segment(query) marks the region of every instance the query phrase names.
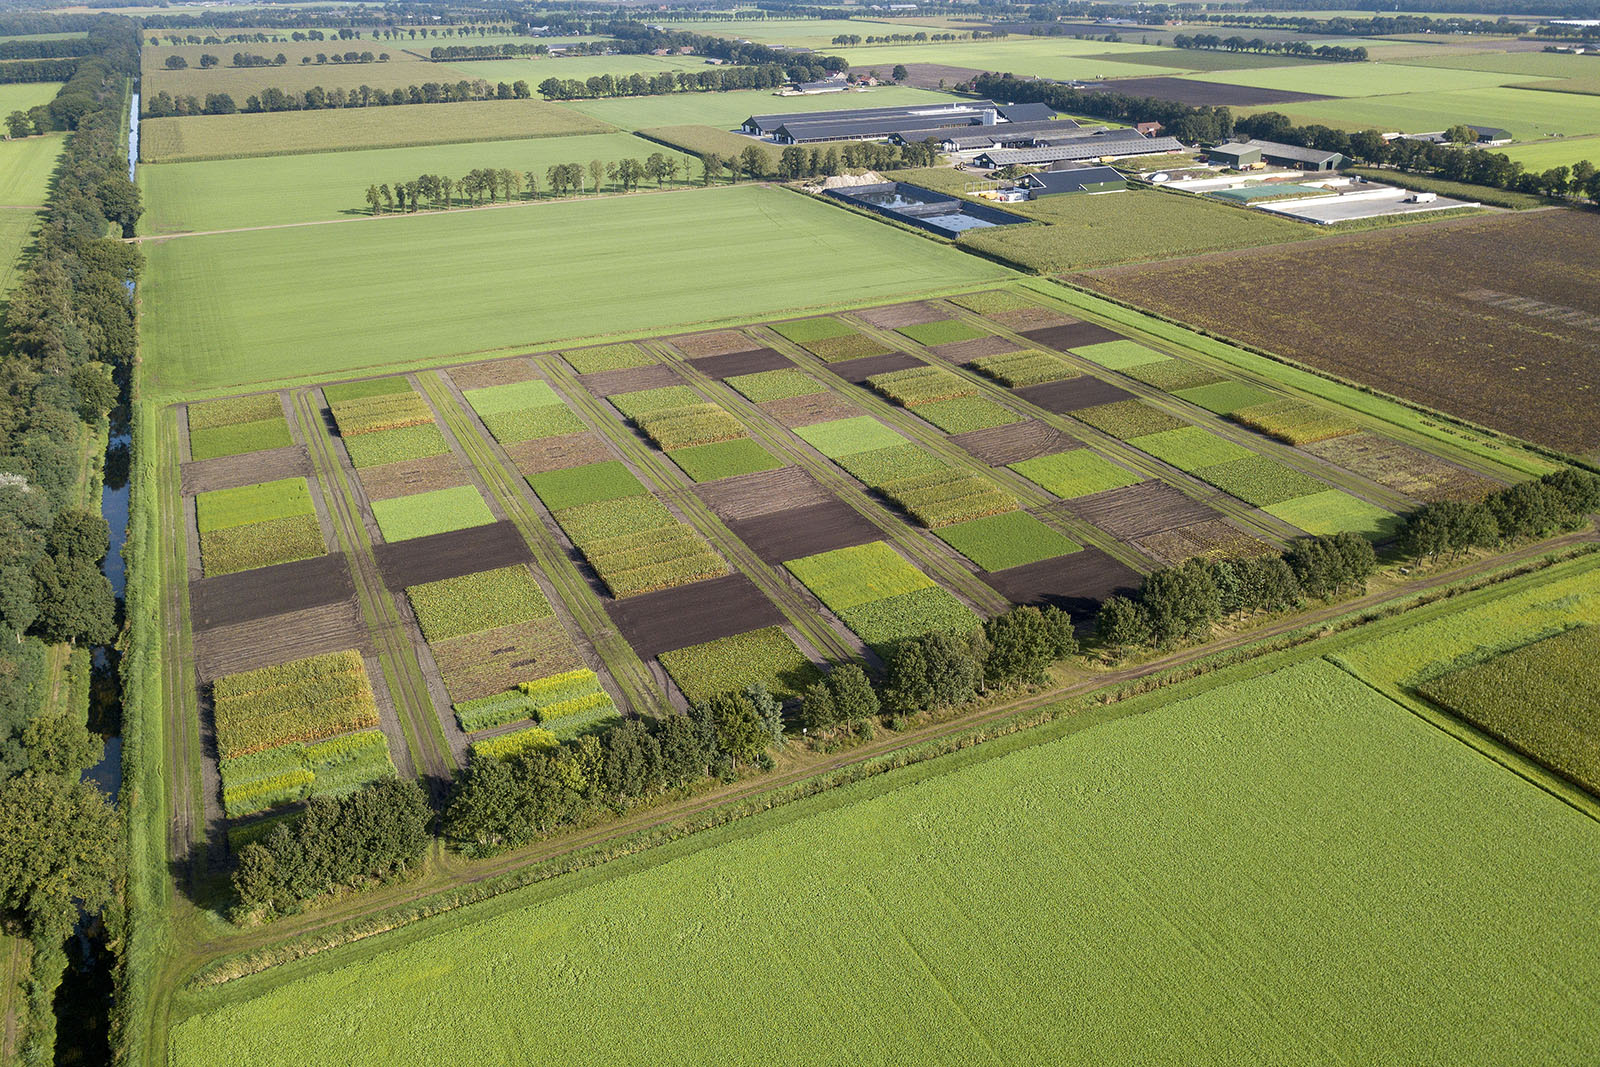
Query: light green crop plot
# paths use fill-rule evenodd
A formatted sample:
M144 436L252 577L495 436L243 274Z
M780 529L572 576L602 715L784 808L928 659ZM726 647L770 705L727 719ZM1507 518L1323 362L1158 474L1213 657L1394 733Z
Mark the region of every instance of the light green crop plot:
M65 134L53 133L48 135L0 141L0 207L22 206L31 207L42 206L48 193L48 185L65 142Z
M171 239L146 245L144 356L154 389L175 392L384 366L502 348L642 330L666 331L735 316L767 316L829 303L896 298L946 286L1008 277L1006 270L783 189L739 186ZM870 274L838 269L848 262L874 262ZM619 274L617 265L625 255L636 267Z
M654 1063L819 1063L843 1054L854 1064L947 1064L1172 1061L1175 1033L1186 1064L1288 1063L1302 1061L1496 1063L1593 1062L1600 1054L1600 926L1595 874L1600 825L1413 716L1329 663L1311 661L1174 702L991 759L978 752L890 789L865 783L682 846L672 858L564 878L199 996L171 1031L173 1066L535 1062L601 1064Z
M371 214L365 196L368 186L413 180L424 173L458 176L478 168L510 169L519 173L534 172L542 193L548 193L546 171L552 164L577 163L585 167L584 192L592 191L586 168L590 160L644 159L661 147L626 133L471 143L156 165L140 168L139 175L149 209L141 222L142 232L161 234L289 223Z
M1317 123L1348 130L1375 128L1385 131L1426 132L1441 130L1459 122L1508 129L1519 141L1561 135L1570 136L1600 134L1600 97L1499 87L1447 92L1420 92L1360 99L1331 100L1253 109L1282 111L1299 123Z
M1485 71L1419 67L1394 63L1329 63L1243 71L1216 71L1191 75L1193 80L1224 83L1341 97L1362 97L1419 92L1440 93L1505 85L1521 81L1538 80L1539 75L1522 75Z
M760 90L702 93L678 93L662 96L565 102L561 105L627 130L651 129L664 126L707 125L727 130L736 128L752 114L784 114L852 108L867 108L950 104L958 98L928 90L884 85L867 91L799 96L779 96Z

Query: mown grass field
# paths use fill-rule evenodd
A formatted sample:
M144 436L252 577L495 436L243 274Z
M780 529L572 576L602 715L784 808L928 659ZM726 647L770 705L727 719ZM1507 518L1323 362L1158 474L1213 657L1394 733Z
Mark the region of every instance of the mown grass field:
M139 168L139 178L150 208L141 220L141 233L160 234L301 222L371 214L365 196L368 186L416 179L419 174L430 173L458 177L476 168L510 169L520 173L535 172L541 196L549 196L545 173L552 164L610 162L626 158L642 160L662 147L628 134L614 133L469 144L456 144L158 165ZM592 190L585 170L585 193Z
M561 106L627 130L683 125L708 125L726 130L734 129L752 114L781 114L839 109L942 104L956 99L944 93L906 87L882 86L859 92L783 97L764 90L752 90L710 93L680 93L662 96L564 102Z
M753 318L811 305L892 297L1008 276L1004 269L783 190L744 186L186 238L148 244L144 292L144 355L152 389L171 394L444 358L448 355L635 330L667 331L677 326L741 316ZM855 261L875 264L868 273L839 269ZM307 262L316 262L319 284L307 284ZM329 322L360 323L360 329L329 330ZM624 254L638 266L626 272L616 266Z
M41 207L48 193L48 185L65 142L65 133L51 134L0 142L0 207Z
M143 162L167 162L328 152L448 143L464 143L612 132L609 124L540 100L493 101L348 109L150 119L141 122L140 153Z
M40 213L24 209L0 209L0 294L7 293L16 282L23 252L37 231L40 221Z
M842 54L854 68L877 68L886 75L896 63L931 63L1063 80L1150 76L1182 73L1193 68L1181 64L1170 66L1118 62L1116 55L1138 55L1158 51L1152 46L1080 40L1064 37L1034 37L1015 35L1005 40L919 44L889 44L855 47Z
M1493 150L1523 164L1526 171L1541 172L1559 166L1570 166L1578 161L1587 159L1593 162L1600 160L1600 136L1557 139L1527 144L1505 146Z
M1354 99L1321 101L1247 109L1252 112L1275 110L1289 115L1296 123L1317 123L1345 130L1376 128L1384 131L1425 132L1439 130L1462 120L1509 130L1520 141L1563 135L1568 137L1600 133L1600 97L1508 87L1489 87L1446 91L1423 91ZM1441 73L1433 69L1413 68L1426 75Z
M1299 64L1251 71L1235 70L1200 73L1192 76L1194 80L1216 82L1339 97L1362 97L1414 93L1446 93L1512 84L1518 81L1538 80L1538 76L1490 71L1411 66L1395 63L1328 63L1315 65Z
M49 103L56 95L62 83L50 82L31 82L29 83L10 83L0 84L0 116L8 115L15 110L27 111L33 107Z
M1600 1050L1591 1018L1600 990L1594 866L1600 826L1419 720L1331 665L1312 661L1202 693L996 758L964 757L957 769L853 787L717 835L712 846L674 850L676 858L555 883L199 997L172 1032L172 1064L380 1064L411 1058L462 1064L525 1057L584 1063L671 1062L807 1061L847 1050L853 1063L898 1063L912 1046L920 1063L1159 1061L1182 1032L1185 1063L1217 1063L1297 1061L1310 1046L1351 1061L1486 1063L1591 1060ZM784 1004L778 1027L753 1004Z

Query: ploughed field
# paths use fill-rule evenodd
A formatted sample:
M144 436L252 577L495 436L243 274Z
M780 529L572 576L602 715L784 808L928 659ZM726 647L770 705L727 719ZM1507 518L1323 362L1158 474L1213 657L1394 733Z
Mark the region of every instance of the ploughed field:
M1570 453L1593 453L1600 445L1600 379L1595 375L1594 354L1600 346L1600 303L1589 280L1600 268L1600 222L1590 213L1562 211L1503 216L1318 242L1313 256L1300 249L1232 254L1166 264L1112 268L1084 276L1084 281L1109 295L1425 405Z

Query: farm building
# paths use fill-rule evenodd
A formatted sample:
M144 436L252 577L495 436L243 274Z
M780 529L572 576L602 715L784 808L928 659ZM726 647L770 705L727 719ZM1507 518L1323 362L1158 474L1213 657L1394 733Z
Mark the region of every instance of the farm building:
M902 130L890 135L890 141L899 144L921 144L930 139L939 142L941 149L948 152L975 151L990 148L1027 147L1052 143L1058 138L1088 135L1094 131L1082 130L1074 120L1064 119L1053 121L1006 122L989 125L981 124L968 127L937 127Z
M1050 164L1108 158L1116 158L1182 151L1184 146L1174 137L1144 138L1129 130L1116 130L1084 137L1066 140L1059 144L1043 147L1012 149L995 149L981 154L973 160L976 167L997 168L1011 165L1046 166Z
M1334 171L1344 160L1343 154L1259 140L1251 140L1244 142L1229 142L1205 150L1212 162L1239 169L1261 163L1310 171Z
M819 81L796 83L789 90L795 94L812 95L847 91L851 87L844 77L840 76Z
M1028 190L1030 200L1050 195L1123 191L1127 188L1126 181L1123 175L1110 166L1089 166L1043 172L1027 175L1021 183Z
M1038 122L1041 105L1000 105L988 99L927 106L850 109L796 114L752 115L740 127L745 134L771 138L781 143L795 144L819 141L886 138L902 130L936 129L1006 123L1017 121ZM1045 117L1054 113L1045 108Z

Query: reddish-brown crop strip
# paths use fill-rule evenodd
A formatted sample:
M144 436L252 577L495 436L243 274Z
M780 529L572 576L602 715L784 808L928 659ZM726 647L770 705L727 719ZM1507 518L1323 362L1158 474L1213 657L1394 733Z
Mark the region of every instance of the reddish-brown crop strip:
M725 330L698 334L684 335L670 338L669 342L688 359L697 360L702 358L746 351L755 346L751 338L739 331Z
M1218 518L1217 513L1208 507L1186 496L1177 489L1158 481L1146 481L1138 484L1081 497L1059 505L1055 505L1124 540L1131 540Z
M885 307L872 308L857 312L859 318L877 327L891 329L943 320L950 317L948 312L926 301L914 301Z
M1044 307L1028 307L998 312L988 315L987 318L1017 332L1037 331L1042 329L1064 327L1077 323L1077 320Z
M309 457L304 446L294 445L288 447L199 461L186 462L181 465L182 494L187 495L278 480L284 478L310 476L313 472Z
M433 642L429 646L452 702L457 704L504 692L522 682L586 667L558 618L545 618Z
M1063 351L1078 347L1125 339L1121 334L1107 328L1089 323L1073 321L1068 324L1044 328L1018 330L1021 334L1035 344Z
M1019 397L1048 411L1061 414L1131 399L1134 394L1088 374L1077 378L1013 390Z
M990 466L999 467L1028 459L1081 447L1081 443L1063 432L1040 421L1030 419L1022 422L955 435L951 440L977 459Z
M617 394L681 384L678 374L669 366L662 363L644 367L592 373L579 376L585 387L594 395L602 398Z
M858 512L840 500L836 499L745 519L728 520L729 528L764 562L776 566L787 561L828 551L867 543L882 538L883 532Z
M194 632L194 651L197 680L203 683L220 676L270 666L280 662L354 648L364 653L371 650L371 641L354 598L231 625L222 625Z
M371 501L383 500L428 491L464 485L470 481L470 477L452 453L402 461L365 468L359 472L362 487Z
M695 492L718 516L726 521L751 518L830 501L834 498L801 468L791 466L772 471L739 476L697 486Z
M615 457L606 441L590 431L577 433L538 439L510 446L505 450L516 469L525 477L605 461Z
M450 371L450 376L459 389L465 390L517 383L536 379L538 374L531 361L524 357L518 357L487 362L456 368Z
M1271 554L1277 551L1273 546L1241 530L1223 519L1215 519L1135 539L1132 544L1164 565L1174 566L1194 557L1219 558L1236 558Z
M1001 354L1018 350L1018 344L996 336L990 336L931 347L928 351L939 358L955 364L964 364L984 356Z
M1085 277L1089 283L1111 295L1306 364L1555 448L1582 454L1600 447L1600 388L1594 369L1600 334L1593 324L1600 307L1593 279L1600 274L1600 216L1586 211L1549 211L1486 216L1449 224L1396 228L1318 243L1315 256L1300 251L1254 249L1161 264L1113 268Z
M191 626L195 632L215 627L241 623L325 605L355 597L354 585L345 556L342 552L190 582Z
M769 348L757 349L703 358L694 362L694 369L712 378L721 379L733 376L790 368L794 365L788 358Z
M790 429L798 428L818 423L857 416L863 413L857 405L834 393L823 393L766 402L760 405L763 410Z
M1088 547L1079 552L998 572L981 572L979 577L1014 604L1054 605L1069 613L1080 626L1092 620L1102 600L1114 594L1128 595L1135 591L1141 582L1139 573L1099 549Z
M1369 433L1358 433L1304 446L1304 450L1325 460L1411 498L1426 502L1447 500L1477 501L1501 487L1500 483L1465 470L1420 450Z
M391 589L400 589L468 574L531 561L532 555L513 522L501 521L495 523L374 546L375 557L386 586Z
M666 590L636 596L608 605L608 610L618 629L641 656L647 658L661 653L786 622L781 613L746 575L735 574Z

